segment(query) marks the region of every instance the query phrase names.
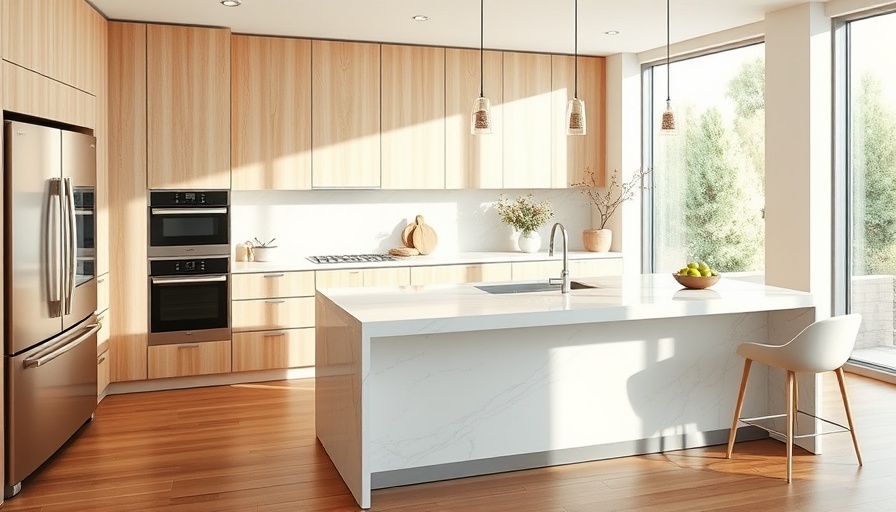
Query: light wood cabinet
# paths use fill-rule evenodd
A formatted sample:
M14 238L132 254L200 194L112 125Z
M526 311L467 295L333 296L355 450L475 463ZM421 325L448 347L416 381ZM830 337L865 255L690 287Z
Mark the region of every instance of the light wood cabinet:
M232 296L233 300L288 297L314 296L315 290L315 279L313 271L295 272L247 273L232 274Z
M234 372L302 367L314 365L315 351L315 331L312 327L302 329L288 329L273 331L234 333L232 344L232 368Z
M314 327L314 297L284 297L282 298L273 298L233 301L231 305L232 331L236 332L255 331L307 327Z
M111 315L108 309L104 311L99 309L100 312L97 317L97 321L101 323L101 327L97 334L97 389L98 403L105 395L106 390L111 381L111 363L109 351L111 332Z
M111 381L115 382L147 379L148 282L146 272L147 250L146 141L146 25L134 23L109 22L109 82L115 85L109 89L109 168L113 170L109 175L109 201L111 210L116 213L109 218L110 239L116 242L115 256L111 261L111 274L115 276L115 282L110 284L110 306L117 314L112 318L109 356Z
M106 273L98 276L96 281L97 287L97 311L102 312L109 309L110 301L110 274Z
M590 277L621 275L623 271L623 265L622 258L607 258L604 259L571 260L569 263L569 270L572 277Z
M107 350L97 356L97 403L99 403L105 395L110 382L110 361L108 355L108 350Z
M551 136L552 132L551 109L551 55L504 52L503 113L504 117L503 156L504 163L503 188L551 188Z
M486 264L452 265L410 267L411 285L450 284L456 284L476 282L489 282L510 281L512 276L511 263L488 263Z
M148 371L149 379L192 376L222 373L227 373L231 371L231 341L227 340L187 344L150 346L148 350Z
M232 37L231 88L231 107L232 135L231 144L232 190L262 190L267 189L294 190L311 188L311 41L299 39L235 35Z
M92 52L104 28L97 18L105 20L85 0L3 0L2 55L4 60L92 95L97 95L97 71L105 66L105 62L98 59L98 55Z
M391 189L445 189L445 48L398 45L381 45L382 66L381 187Z
M107 20L91 9L93 13L91 20L92 27L99 35L93 38L94 46L91 50L94 56L93 60L100 64L94 67L94 73L96 117L94 132L96 139L96 190L95 197L96 219L95 231L96 271L97 275L107 274L110 270L109 235L109 194L108 187L109 163L108 72L108 39Z
M380 44L314 40L312 44L312 88L314 99L312 106L312 183L314 187L380 187Z
M390 267L384 268L316 271L316 289L351 287L378 286L405 286L410 284L410 273L408 267Z
M146 30L147 109L148 179L147 187L151 189L230 189L230 48L230 29L206 28L149 24Z
M3 108L4 110L57 121L87 128L94 128L96 124L96 98L90 94L4 60L2 66Z
M597 186L604 186L606 178L605 97L604 90L605 76L604 57L578 57L578 97L585 102L587 126L586 136L570 136L566 134L566 105L576 92L574 85L576 70L575 65L576 61L573 56L553 55L551 72L552 82L552 178L551 187L556 188L566 188L572 183L582 182L585 176L584 171L589 168L595 171L595 176L601 180Z
M480 51L448 48L445 55L445 89L446 155L445 186L449 189L465 189L469 188L494 189L503 187L503 52L485 51L482 56L483 77L482 86L485 97L490 100L491 110L492 133L485 135L471 135L470 126L473 100L479 97L480 87Z

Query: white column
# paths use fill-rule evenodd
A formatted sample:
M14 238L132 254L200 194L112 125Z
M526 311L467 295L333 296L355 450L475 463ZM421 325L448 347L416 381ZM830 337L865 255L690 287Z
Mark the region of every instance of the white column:
M636 54L624 53L606 57L606 160L608 176L615 169L619 169L621 182L627 181L641 165L641 67ZM642 227L641 206L641 194L634 200L623 203L606 226L613 231L613 240L611 250L623 252L623 270L625 274L641 274L641 231ZM592 226L596 228L599 224L599 215L593 209L592 214Z
M823 3L808 3L768 14L765 20L766 46L766 284L811 292L817 297L817 318L830 316L831 273L832 269L831 140L831 19L825 15Z

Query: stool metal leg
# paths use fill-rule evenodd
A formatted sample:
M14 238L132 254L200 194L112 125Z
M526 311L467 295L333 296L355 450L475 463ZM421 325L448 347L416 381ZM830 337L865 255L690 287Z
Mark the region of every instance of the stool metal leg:
M741 414L746 387L752 362L750 359L745 359L742 379L734 413L732 424L729 436L729 440L727 448L726 458L730 459L732 456L739 418Z
M795 373L792 371L787 371L787 416L786 449L787 464L786 473L786 479L789 484L792 480L792 461L794 426L794 422L795 418L794 409L795 381Z
M859 465L863 465L862 459L852 418L851 409L845 382L845 375L842 367L835 370L837 376L847 418L850 431Z

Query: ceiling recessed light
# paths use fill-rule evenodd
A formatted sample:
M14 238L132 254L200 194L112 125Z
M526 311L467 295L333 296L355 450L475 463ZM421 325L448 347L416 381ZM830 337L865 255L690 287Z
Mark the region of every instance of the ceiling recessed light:
M230 7L235 7L241 5L241 0L221 0L220 3L225 6Z
M428 21L430 18L428 16L424 15L416 15L412 17L412 20L417 21Z
M621 32L615 30L612 30L604 32L606 35L614 36L612 35L617 35Z

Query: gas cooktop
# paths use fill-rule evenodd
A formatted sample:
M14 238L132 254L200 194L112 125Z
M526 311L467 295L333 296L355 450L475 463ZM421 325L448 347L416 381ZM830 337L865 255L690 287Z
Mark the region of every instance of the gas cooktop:
M371 262L394 261L397 259L387 254L359 254L357 255L336 255L314 256L309 256L306 259L314 263L356 263Z

